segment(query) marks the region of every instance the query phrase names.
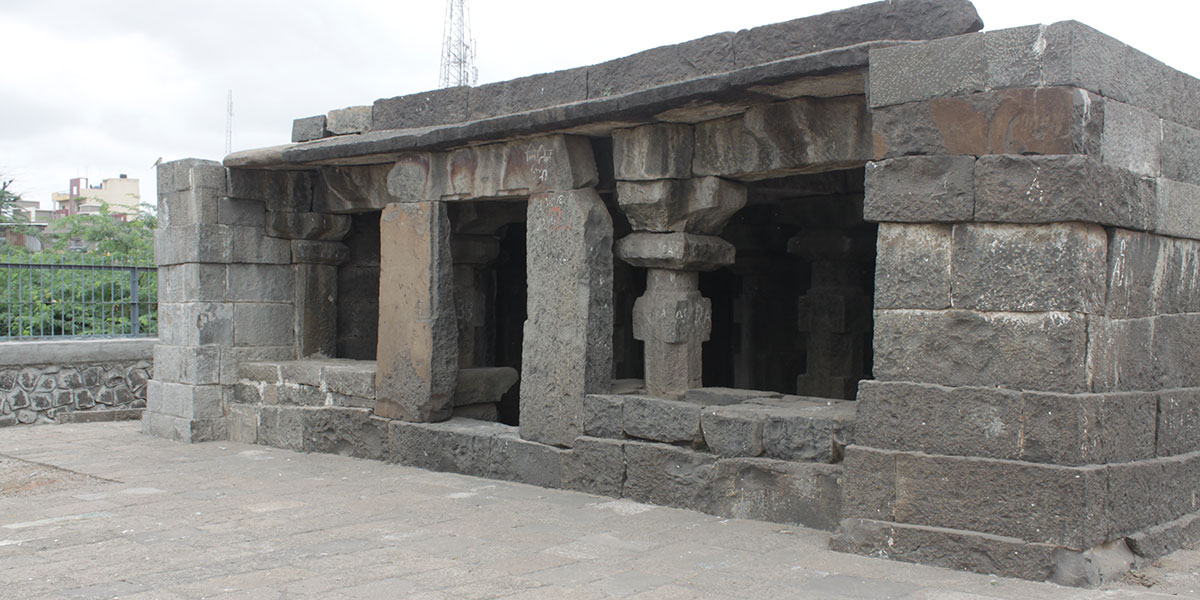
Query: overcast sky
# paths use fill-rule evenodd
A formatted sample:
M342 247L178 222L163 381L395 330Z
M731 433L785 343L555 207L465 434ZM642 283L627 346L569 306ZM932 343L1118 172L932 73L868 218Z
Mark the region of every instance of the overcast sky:
M219 160L224 154L227 92L234 91L233 150L288 143L292 119L437 87L445 0L212 0L203 3L166 0L0 0L0 33L5 43L0 59L0 178L15 179L14 189L48 207L50 192L65 191L69 178L87 175L93 184L123 172L140 179L143 199L154 203L154 161L193 157ZM665 44L815 14L863 3L855 0L606 0L586 3L557 0L471 0L472 28L477 41L479 84L594 63ZM1195 50L1197 3L1181 0L975 0L988 30L1070 19L1080 20L1189 73L1200 76L1200 53Z

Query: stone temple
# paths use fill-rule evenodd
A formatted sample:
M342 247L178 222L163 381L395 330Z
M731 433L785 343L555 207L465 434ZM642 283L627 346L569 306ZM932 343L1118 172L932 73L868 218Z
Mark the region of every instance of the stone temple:
M229 440L340 454L829 530L836 550L1075 585L1093 585L1200 537L1200 81L1075 21L986 32L967 0L893 0L655 49L600 64L469 88L452 88L386 99L295 121L290 145L238 152L220 162L186 159L159 166L160 328L144 431L184 441Z

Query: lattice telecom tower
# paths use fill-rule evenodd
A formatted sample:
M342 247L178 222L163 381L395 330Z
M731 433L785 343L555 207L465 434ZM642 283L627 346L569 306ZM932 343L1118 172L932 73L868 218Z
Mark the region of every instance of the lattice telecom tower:
M477 70L475 66L475 41L471 34L469 10L467 0L446 0L446 9L444 25L443 48L440 65L440 88L475 84L477 80Z

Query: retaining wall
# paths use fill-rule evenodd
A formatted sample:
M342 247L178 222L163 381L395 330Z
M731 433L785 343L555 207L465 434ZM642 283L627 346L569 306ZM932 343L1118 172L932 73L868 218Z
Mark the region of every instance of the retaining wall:
M0 426L53 422L68 420L101 420L136 417L145 408L147 384L152 372L152 351L157 339L115 339L15 342L0 343Z

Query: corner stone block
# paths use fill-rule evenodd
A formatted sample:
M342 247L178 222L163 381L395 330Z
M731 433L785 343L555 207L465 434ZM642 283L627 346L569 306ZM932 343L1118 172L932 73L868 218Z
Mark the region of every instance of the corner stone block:
M340 214L366 212L380 210L389 203L401 200L390 196L389 190L388 175L394 167L393 163L373 165L334 167L322 167L320 171L321 193L316 194L313 200L312 210L316 212ZM424 200L425 195L413 200Z
M1109 99L1104 102L1104 125L1102 139L1102 161L1105 165L1125 169L1143 176L1154 177L1160 175L1160 148L1164 135L1162 119L1143 109Z
M1158 207L1151 224L1154 233L1195 240L1200 240L1200 186L1159 178L1157 182L1157 193Z
M220 162L193 158L179 160L162 163L157 167L157 192L160 196L170 192L179 192L201 188L215 190L223 194L227 188L227 183L225 179L225 169Z
M1200 186L1200 131L1169 121L1163 121L1161 149L1161 173L1164 178Z
M1097 225L1073 223L1043 225L967 224L954 225L951 274L952 306L959 309L1020 312L1063 311L1104 314L1107 274L1107 235L1104 228Z
M876 308L911 308L944 309L951 305L951 244L953 227L949 225L880 223L877 235L874 303Z
M396 162L386 174L386 193L397 201L406 203L415 202L425 202L439 198L448 192L449 186L447 175L447 157L445 153L437 152L418 152L401 154ZM335 195L351 197L363 182L357 180L358 185L348 187L347 192ZM343 178L351 174L348 170L344 170ZM360 179L366 174L356 170Z
M282 171L236 168L230 168L229 173L229 197L236 199L262 201L268 211L312 212L314 192L317 181L316 171Z
M450 225L446 207L437 201L388 205L381 218L380 308L376 383L377 397L376 414L383 417L421 422L441 421L450 417L458 367L457 344L457 325L454 304L451 256L449 247Z
M973 218L975 201L974 178L975 158L970 156L897 157L886 161L867 163L865 174L864 220L878 222L968 222Z
M1200 390L1192 389L1164 390L1158 393L1158 420L1156 442L1156 454L1161 457L1200 451Z
M599 195L592 189L534 195L529 200L527 221L528 275L528 317L524 327L520 400L522 438L554 445L567 446L582 433L581 406L585 394L606 392L611 381L613 320L612 221ZM381 326L380 339L386 339Z
M970 311L876 310L874 336L874 373L877 380L908 381L956 386L977 385L1072 393L1089 391L1088 352L1088 318L1083 314L1058 312L1038 313L979 313Z
M1031 156L996 155L979 157L975 168L976 183L975 222L1042 223L1077 221L1146 231L1152 226L1155 201L1153 181L1126 170L1101 165L1093 159L1082 155L1060 156Z
M632 129L618 129L613 132L613 149L615 176L618 180L631 181L642 181L662 179L685 179L691 177L694 141L692 125L661 123L640 126Z

